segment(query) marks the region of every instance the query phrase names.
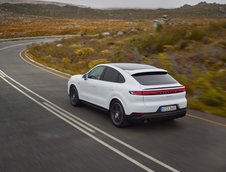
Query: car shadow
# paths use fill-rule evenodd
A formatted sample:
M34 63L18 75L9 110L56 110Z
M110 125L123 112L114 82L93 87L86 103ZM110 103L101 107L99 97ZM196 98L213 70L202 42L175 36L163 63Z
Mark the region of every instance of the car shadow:
M173 130L179 130L177 129L182 128L182 126L179 121L176 120L178 119L173 119L175 120L161 121L153 121L145 122L141 122L137 123L139 122L132 123L131 128L138 131L139 130L141 131L146 130L144 131L150 130L154 131L157 130L159 131L164 130L168 130L166 131Z
M143 122L145 121L136 121L138 122L133 121L130 125L124 128L118 128L113 125L110 119L110 117L108 111L106 110L99 109L95 107L85 104L84 104L79 108L85 108L83 109L89 112L93 114L91 115L95 115L95 118L101 119L102 122L107 123L117 130L117 129L122 130L136 130L137 132L142 131L140 132L147 131L163 131L168 130L166 131L173 130L177 130L183 128L183 124L181 124L180 119L168 120L163 121L161 120L156 121L156 120L149 121Z

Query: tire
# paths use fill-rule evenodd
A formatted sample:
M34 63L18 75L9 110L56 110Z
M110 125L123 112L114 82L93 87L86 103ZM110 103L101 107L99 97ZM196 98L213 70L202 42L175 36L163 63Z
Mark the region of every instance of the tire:
M126 117L123 106L122 105L119 101L116 100L112 102L110 108L110 115L112 123L117 127L121 128L125 127L129 125L129 123Z
M78 92L76 87L75 86L71 86L70 90L70 94L69 97L71 105L76 106L80 106L81 105L81 101L80 101Z

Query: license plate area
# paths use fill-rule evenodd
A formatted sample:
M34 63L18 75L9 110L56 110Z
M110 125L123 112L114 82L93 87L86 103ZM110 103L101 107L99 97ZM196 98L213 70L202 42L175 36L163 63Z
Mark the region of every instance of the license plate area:
M177 106L175 105L171 105L169 106L164 106L160 107L160 112L166 112L173 111L177 110Z

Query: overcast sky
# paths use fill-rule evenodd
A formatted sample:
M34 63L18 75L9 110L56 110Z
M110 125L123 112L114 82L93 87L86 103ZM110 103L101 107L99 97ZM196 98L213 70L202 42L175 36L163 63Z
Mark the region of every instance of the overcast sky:
M51 1L60 2L69 3L77 5L83 5L94 8L114 8L112 7L121 8L165 8L174 8L182 6L185 4L195 5L196 4L202 1L198 0L45 0L47 1ZM206 2L211 3L215 2L223 4L226 4L226 0L206 0Z

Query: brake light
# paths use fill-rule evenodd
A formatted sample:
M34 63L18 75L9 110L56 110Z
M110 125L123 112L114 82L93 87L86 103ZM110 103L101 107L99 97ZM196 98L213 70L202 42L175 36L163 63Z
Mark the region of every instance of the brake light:
M135 95L158 95L167 94L171 94L184 92L187 90L184 88L179 88L177 89L170 89L164 90L166 89L162 90L158 90L144 91L130 91L129 90L130 94Z

